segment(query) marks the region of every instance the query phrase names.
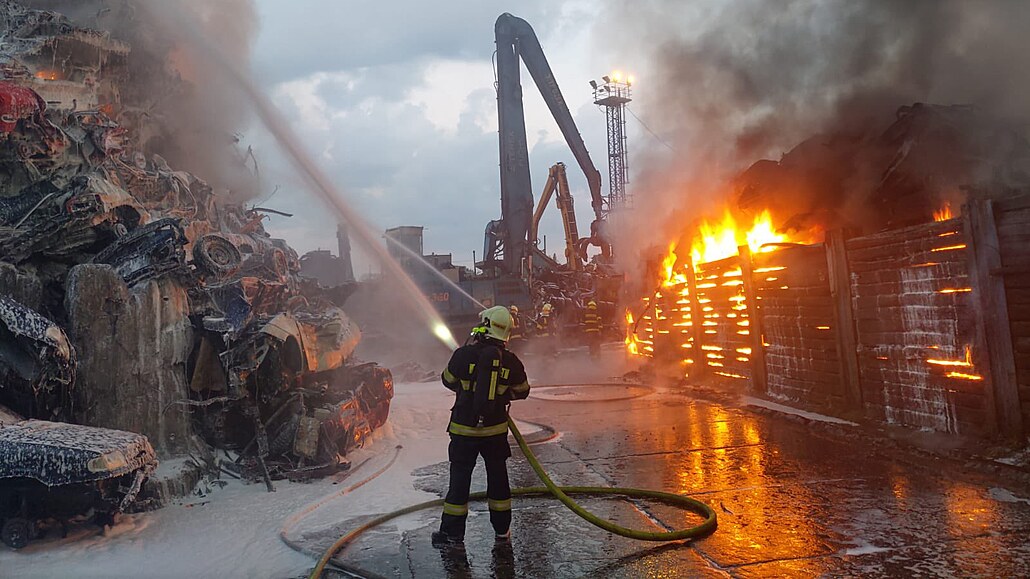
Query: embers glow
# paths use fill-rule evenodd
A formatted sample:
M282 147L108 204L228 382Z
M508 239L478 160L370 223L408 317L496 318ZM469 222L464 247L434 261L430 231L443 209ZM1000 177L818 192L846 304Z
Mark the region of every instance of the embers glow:
M979 375L969 374L957 372L948 372L946 375L947 377L952 378L962 379L974 381L979 381L983 380L983 377Z
M738 379L746 379L746 377L744 376L732 373L716 371L717 372L713 372L714 374L726 377Z
M953 367L973 367L971 351L971 347L967 346L965 348L965 360L959 360L933 359L927 359L928 364Z
M938 291L938 293L944 294L959 293L965 293L972 292L972 288L947 288Z
M965 244L959 244L957 245L947 246L938 248L934 248L930 251L934 252L938 252L954 250L964 249L968 246Z
M950 220L954 217L951 207L950 202L945 201L943 205L938 211L934 211L933 214L934 221L938 222Z

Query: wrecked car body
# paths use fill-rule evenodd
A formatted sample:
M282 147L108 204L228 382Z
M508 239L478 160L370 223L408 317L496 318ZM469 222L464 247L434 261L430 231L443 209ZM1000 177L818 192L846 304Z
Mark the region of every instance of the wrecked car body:
M24 419L0 405L0 541L12 548L21 548L38 535L47 521L53 519L63 524L74 517L89 516L100 525L110 524L115 514L126 511L136 501L145 480L158 467L155 453L146 437L135 433L64 423Z
M74 178L62 189L50 181L41 181L27 188L19 195L0 201L0 251L8 263L18 264L35 255L53 259L72 257L77 253L88 254L122 236L149 220L149 214L130 194L96 175L82 175Z
M26 306L5 296L0 296L0 393L8 404L28 415L60 418L66 415L69 408L75 369L75 351L65 332L59 326Z
M346 452L362 445L369 435L386 421L394 388L390 371L370 363L355 365L347 364L361 337L360 331L341 309L330 306L318 312L285 313L252 322L241 338L219 353L217 334L205 336L194 364L191 387L201 400L225 400L223 405L204 404L198 407L199 430L218 447L240 453L230 468L251 479L304 478L347 468ZM220 320L206 320L206 327L215 328Z

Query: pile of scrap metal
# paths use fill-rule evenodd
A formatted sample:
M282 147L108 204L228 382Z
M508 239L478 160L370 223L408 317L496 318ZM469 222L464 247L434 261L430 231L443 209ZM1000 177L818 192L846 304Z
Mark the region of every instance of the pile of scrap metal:
M544 304L550 304L555 310L558 322L556 329L559 335L571 339L582 338L582 322L587 304L591 299L597 303L602 322L602 327L605 333L614 336L620 331L616 305L619 299L623 278L612 266L603 263L591 262L585 265L581 271L545 271L538 274L531 289L532 303L537 305L537 309Z
M302 478L328 473L347 466L346 454L386 421L392 394L391 372L372 363L357 363L352 354L362 334L340 308L350 290L324 287L301 277L298 255L284 240L270 238L262 223L270 210L233 203L195 175L171 168L161 156L145 149L142 124L117 101L117 82L126 82L119 67L130 47L75 25L61 16L0 0L0 30L5 40L0 52L0 295L0 403L29 418L79 422L99 397L85 397L82 384L97 382L96 372L83 381L82 353L114 365L128 355L121 341L86 341L68 328L74 317L73 273L86 267L113 273L134 297L157 284L182 290L188 332L183 337L183 366L159 370L181 373L182 395L166 405L190 409L194 429L210 446L238 453L224 469L236 476L267 482L280 477ZM124 299L111 287L103 314L116 318ZM22 456L0 453L0 478L5 469L24 468ZM4 431L14 444L26 429ZM159 364L158 360L133 360L136 368ZM142 323L158 315L133 310ZM171 454L156 441L158 455ZM114 119L132 118L125 127Z

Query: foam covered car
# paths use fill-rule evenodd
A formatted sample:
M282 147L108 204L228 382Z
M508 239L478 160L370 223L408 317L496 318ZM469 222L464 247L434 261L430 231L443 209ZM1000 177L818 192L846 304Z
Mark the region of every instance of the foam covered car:
M47 521L66 522L76 517L90 516L98 525L111 524L114 515L127 509L136 499L145 480L157 467L154 450L145 436L125 431L41 420L27 420L0 405L0 541L14 549L26 546L39 532Z

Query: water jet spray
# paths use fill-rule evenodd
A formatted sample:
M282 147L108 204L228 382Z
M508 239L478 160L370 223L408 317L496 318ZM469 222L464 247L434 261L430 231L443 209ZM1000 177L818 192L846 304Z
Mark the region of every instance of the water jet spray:
M347 201L325 172L312 160L312 156L301 144L299 139L275 105L258 89L247 75L233 64L220 49L201 34L197 25L165 2L151 1L146 6L161 16L164 21L174 25L174 30L185 36L190 47L206 54L216 66L222 70L250 102L257 115L285 153L290 163L334 213L336 217L351 226L362 244L378 258L383 267L403 288L402 294L424 321L428 330L450 349L456 349L458 344L440 315L413 281L389 253L369 224Z

